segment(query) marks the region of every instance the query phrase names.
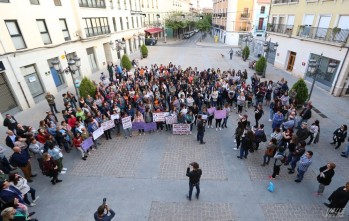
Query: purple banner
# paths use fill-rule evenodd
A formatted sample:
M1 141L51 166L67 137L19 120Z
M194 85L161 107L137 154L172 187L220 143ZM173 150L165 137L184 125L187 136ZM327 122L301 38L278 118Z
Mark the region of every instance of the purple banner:
M90 137L88 138L83 141L81 146L82 148L85 152L94 144L93 141L92 137Z
M215 112L216 108L214 107L207 109L208 113L211 115Z
M226 110L217 110L215 111L214 112L214 118L217 119L222 119L226 117Z
M156 130L157 128L156 122L151 122L153 123L145 123L145 125L144 130L147 131Z
M137 130L144 129L145 128L145 124L147 123L141 122L133 122L132 125L132 130Z

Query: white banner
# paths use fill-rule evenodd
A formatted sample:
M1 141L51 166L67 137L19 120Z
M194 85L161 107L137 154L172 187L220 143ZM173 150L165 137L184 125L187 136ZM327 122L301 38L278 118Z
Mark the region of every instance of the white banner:
M189 134L190 130L190 124L173 124L173 134L176 135L184 135Z
M102 127L99 128L93 132L93 139L95 140L100 137L100 136L104 134L104 131Z
M115 127L114 120L110 120L106 122L103 122L101 125L101 127L102 127L104 131L112 128Z
M166 124L177 124L177 116L175 115L171 116L169 116L165 117L166 121Z
M131 116L127 116L129 117L122 118L122 122L123 128L124 129L132 128Z
M157 112L153 113L153 122L163 122L165 121L165 117L169 115L169 112Z
M207 120L207 115L202 115L202 120Z
M120 117L120 115L118 114L114 114L112 115L111 116L111 120L119 119Z

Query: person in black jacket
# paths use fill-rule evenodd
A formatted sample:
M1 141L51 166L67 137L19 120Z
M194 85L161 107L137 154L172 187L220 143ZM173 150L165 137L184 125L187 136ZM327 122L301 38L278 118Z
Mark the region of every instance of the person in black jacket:
M14 132L15 132L15 130L17 126L18 123L16 119L11 115L10 114L6 114L6 118L4 119L3 126L7 127L10 130Z
M195 185L196 191L196 198L199 199L200 189L200 178L202 174L202 170L200 169L199 168L199 164L196 162L191 162L187 168L186 175L187 176L189 177L189 195L187 195L187 199L190 200L191 200L192 192ZM190 171L190 166L194 167L192 171Z
M317 177L318 183L319 181L319 186L318 191L314 194L317 195L322 195L324 191L325 187L326 186L330 184L333 176L334 176L335 173L334 170L336 166L334 163L330 162L328 164L320 168L320 173Z
M349 182L346 182L345 186L342 186L340 187L332 193L328 199L330 202L330 204L326 203L323 204L331 209L330 213L337 215L338 213L342 213L342 212L346 205L349 200Z
M202 119L202 115L198 115L197 130L197 141L200 141L200 144L205 144L205 142L203 140L205 130L205 126L203 121Z
M342 126L334 131L333 136L333 142L329 144L335 144L337 143L336 147L334 148L337 149L340 147L341 143L345 141L345 139L347 136L347 125L342 125Z
M299 122L298 123L298 128L300 128L302 123L305 122L306 122L311 118L312 114L311 109L312 109L312 105L308 103L305 108L304 108L300 114L301 118Z

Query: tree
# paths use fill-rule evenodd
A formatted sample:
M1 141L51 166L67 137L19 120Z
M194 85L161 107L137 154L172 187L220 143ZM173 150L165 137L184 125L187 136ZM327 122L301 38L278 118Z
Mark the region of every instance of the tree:
M261 56L257 62L256 63L255 70L256 68L256 73L260 75L262 74L265 68L266 64L266 60L264 56Z
M245 47L242 52L242 58L245 62L247 60L250 54L250 50L248 46L245 46Z
M131 62L129 58L125 53L122 57L121 62L121 66L127 70L127 71L131 70L132 66Z
M292 91L293 89L295 90L297 94L296 95L296 103L300 105L303 105L304 103L308 98L308 89L306 84L302 78L300 78L292 87Z
M142 58L146 58L148 55L148 51L147 47L143 44L140 49L141 51Z
M93 84L91 80L90 80L86 77L84 77L81 82L80 85L79 90L80 96L86 98L88 94L89 95L93 98L96 92L96 88L94 84Z

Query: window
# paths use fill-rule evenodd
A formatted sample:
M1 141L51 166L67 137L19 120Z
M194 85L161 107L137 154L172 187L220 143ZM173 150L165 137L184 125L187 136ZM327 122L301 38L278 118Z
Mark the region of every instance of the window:
M39 5L39 0L30 0L30 3L33 5Z
M134 23L134 17L131 18L132 26L130 27L135 28Z
M121 9L121 5L120 0L117 0L118 8L119 9Z
M39 19L35 21L37 21L37 23L39 30L40 33L43 41L45 45L50 44L52 43L46 24L45 20L43 19Z
M129 0L130 8L131 12L132 10L132 4L131 0ZM136 10L136 9L135 8L135 10Z
M109 24L108 25L108 20L106 17L103 17L99 18L84 18L86 26L85 30L87 38L88 37L95 36L99 35L106 34L110 33Z
M127 4L126 0L124 0L124 9L127 10Z
M129 19L130 18L126 17L126 23L127 31L129 28Z
M22 35L20 29L16 20L7 20L9 21L5 21L7 28L11 37L13 43L17 51L18 50L26 48L26 45Z
M260 14L264 14L265 12L265 6L262 6L260 12Z
M117 30L116 21L114 16L112 19L113 22L114 32L118 31Z
M79 6L82 7L99 8L106 8L105 1L106 0L79 0Z
M121 30L124 30L123 25L123 21L121 16L120 19Z
M62 6L61 1L59 0L54 0L55 7L56 6Z
M65 41L67 41L71 40L70 37L69 31L67 26L66 21L65 19L59 19L60 23L64 38Z
M0 2L7 3L9 3L9 0L0 0Z
M137 16L136 20L137 28L139 27L139 20Z

